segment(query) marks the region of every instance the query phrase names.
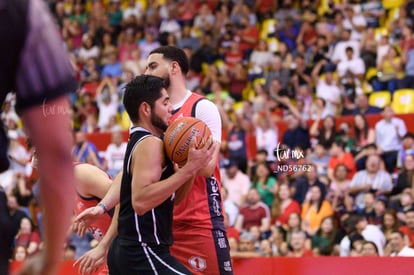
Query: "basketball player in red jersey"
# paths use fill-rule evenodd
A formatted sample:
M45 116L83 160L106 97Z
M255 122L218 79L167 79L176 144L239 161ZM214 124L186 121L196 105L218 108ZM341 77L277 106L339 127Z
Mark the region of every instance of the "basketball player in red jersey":
M86 163L74 163L74 169L75 187L77 195L75 197L74 211L76 215L91 207L96 206L108 191L112 181L109 175L97 167ZM96 240L101 241L111 225L112 217L110 213L107 212L87 227L81 228L88 230ZM108 269L105 265L101 265L105 262L100 262L93 271L97 272L99 269L99 274L105 275L108 274ZM32 161L32 167L37 170L37 163L38 163L36 154L34 154ZM77 263L82 263L84 258L88 256L85 255L78 259ZM73 232L78 232L77 228L72 227ZM83 235L85 232L79 232ZM80 269L81 271L82 265Z
M174 242L170 253L180 261L195 274L232 274L232 268L227 238L223 222L222 205L220 193L221 186L218 162L220 146L217 146L215 157L210 163L195 179L191 190L185 199L174 208L174 217L173 230ZM221 142L221 120L219 112L215 104L201 96L186 89L185 84L185 76L189 70L189 61L183 50L172 46L163 46L152 51L147 60L147 68L145 74L154 75L164 78L169 85L167 89L174 110L172 120L182 117L189 116L195 117L205 122L210 129L216 142Z
M192 188L186 198L178 205L174 206L173 231L174 242L171 248L171 253L194 274L233 274L228 243L223 221L222 206L220 191L221 187L218 163L220 145L217 145L214 159L196 177ZM183 50L170 46L163 46L152 51L148 57L146 73L164 78L169 84L167 90L174 110L172 119L187 116L196 117L205 122L212 132L213 139L217 142L221 142L221 119L217 108L214 103L186 89L185 84L185 76L189 69L189 62ZM86 210L76 218L75 223L89 225L103 214L103 208L97 206ZM102 200L101 203L111 210L119 201L120 188L114 182L109 191ZM99 261L102 254L93 260Z

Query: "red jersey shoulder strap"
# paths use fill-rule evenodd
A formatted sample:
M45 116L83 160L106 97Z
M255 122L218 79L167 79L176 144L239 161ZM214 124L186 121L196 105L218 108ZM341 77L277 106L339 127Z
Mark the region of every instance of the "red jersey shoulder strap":
M172 120L174 120L180 117L184 117L189 116L195 117L196 113L196 106L198 102L204 99L206 99L205 97L194 93L191 94L191 95L178 110L174 110Z

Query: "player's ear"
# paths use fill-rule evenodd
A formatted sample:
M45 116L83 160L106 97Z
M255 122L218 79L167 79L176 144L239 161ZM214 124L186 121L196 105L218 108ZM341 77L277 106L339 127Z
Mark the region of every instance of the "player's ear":
M151 107L147 102L143 102L140 107L142 113L146 116L150 116L151 114Z

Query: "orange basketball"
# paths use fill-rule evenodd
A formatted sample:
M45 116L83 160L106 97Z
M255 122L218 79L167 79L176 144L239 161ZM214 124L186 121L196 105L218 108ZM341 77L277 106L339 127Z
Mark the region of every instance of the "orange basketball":
M202 148L207 140L211 136L211 131L205 123L199 119L192 117L185 117L174 120L174 122L170 124L164 134L164 146L167 154L169 158L180 166L182 166L186 163L188 155L190 141L194 137L196 138L197 148Z

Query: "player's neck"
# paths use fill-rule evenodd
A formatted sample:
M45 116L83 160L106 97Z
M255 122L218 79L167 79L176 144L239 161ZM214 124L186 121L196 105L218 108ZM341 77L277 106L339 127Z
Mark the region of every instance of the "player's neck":
M152 124L148 122L141 122L136 124L135 125L134 123L133 128L141 128L149 132L155 136L161 136L163 132L162 130L156 127Z
M183 81L177 81L175 82L170 84L170 87L168 88L168 92L170 99L171 104L174 105L180 102L186 97L187 91L186 87L185 86L185 82Z

